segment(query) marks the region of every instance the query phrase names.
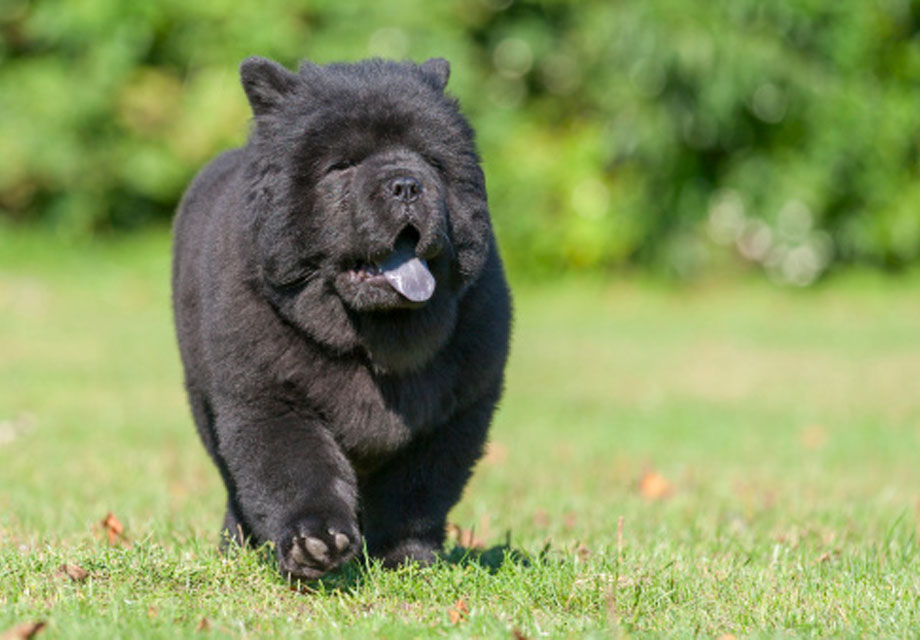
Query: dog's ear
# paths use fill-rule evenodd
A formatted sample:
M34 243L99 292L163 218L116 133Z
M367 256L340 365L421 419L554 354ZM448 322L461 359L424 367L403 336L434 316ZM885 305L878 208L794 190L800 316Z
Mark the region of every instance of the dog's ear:
M442 58L432 58L419 65L419 67L429 80L432 81L439 90L443 90L446 86L450 73L450 63L446 60Z
M297 76L276 62L263 58L255 56L248 58L241 63L240 68L241 81L254 115L259 116L269 112L276 108L296 86Z

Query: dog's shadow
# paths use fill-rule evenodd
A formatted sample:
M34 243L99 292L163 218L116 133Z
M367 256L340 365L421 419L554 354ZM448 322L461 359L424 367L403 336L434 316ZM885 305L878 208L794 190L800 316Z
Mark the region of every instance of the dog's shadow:
M466 546L456 543L447 550L441 552L431 569L455 567L474 567L496 574L502 567L510 564L525 567L532 565L534 558L527 551L510 546L510 531L504 543L489 547L479 546ZM371 559L364 553L360 553L356 558L316 580L289 579L285 581L292 591L307 593L353 590L366 583L373 572L379 570L378 561ZM239 560L247 556L271 575L277 580L285 580L279 575L277 561L272 543L266 543L256 548L250 547L247 540L241 545L236 539L225 535L222 539L218 551L221 555ZM414 568L402 567L396 571L419 571L417 564ZM545 556L548 546L537 555L541 558Z
M473 548L456 545L451 550L440 555L441 561L450 565L465 567L466 566L475 566L485 569L492 574L497 573L501 567L507 564L522 566L528 566L532 563L529 556L525 551L511 547L509 542L486 548Z
M439 565L446 567L477 567L495 575L503 566L510 564L526 567L532 564L531 558L527 552L512 547L508 542L487 548L473 548L457 545L439 554L438 561L431 568L437 570ZM315 581L302 581L296 580L289 582L291 589L305 593L311 593L319 591L347 591L359 588L368 580L372 572L378 569L374 561L362 556L353 560ZM405 567L396 571L406 571Z

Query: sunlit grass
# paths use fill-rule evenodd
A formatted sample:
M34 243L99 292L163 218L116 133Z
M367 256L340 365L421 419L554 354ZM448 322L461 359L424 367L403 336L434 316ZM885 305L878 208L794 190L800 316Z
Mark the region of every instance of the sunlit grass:
M516 287L516 329L506 395L494 426L492 445L451 519L490 547L509 541L520 553L497 568L493 562L452 562L424 570L393 572L355 565L309 594L290 590L256 551L222 559L213 548L223 500L219 479L198 442L185 405L168 306L168 238L164 235L68 248L47 236L0 231L0 630L27 620L46 620L48 637L191 636L204 617L215 636L507 636L514 628L530 637L635 634L909 636L920 624L920 550L917 546L920 417L917 279L886 282L874 276L848 277L808 292L776 289L765 284L729 282L675 290L654 282L574 280ZM129 546L109 547L98 523L111 510L125 523ZM643 496L639 479L653 470L670 485L665 498ZM66 561L91 572L82 584L56 575ZM455 623L448 612L460 599L468 609Z

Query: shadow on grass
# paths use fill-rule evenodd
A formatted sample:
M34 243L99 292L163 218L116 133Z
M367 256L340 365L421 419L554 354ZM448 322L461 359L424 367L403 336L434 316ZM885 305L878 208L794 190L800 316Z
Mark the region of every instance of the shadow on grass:
M487 548L470 548L457 545L447 552L440 553L440 559L445 563L456 566L478 566L494 574L505 564L513 564L526 567L531 565L530 556L525 551L513 548L507 541L506 543Z
M526 567L532 564L531 556L523 550L516 549L505 543L486 548L467 548L459 545L439 554L438 561L429 568L435 570L439 567L462 567L475 566L494 574L504 566L510 564ZM380 569L379 561L362 556L351 561L316 580L306 582L297 580L289 581L291 589L303 593L325 592L338 590L342 591L358 589L367 581L371 573ZM417 564L410 567L401 567L397 572L408 571L412 576L421 569Z
M235 538L224 537L221 541L219 552L226 557L234 559L242 564L256 564L273 575L278 580L285 581L294 592L309 593L356 589L365 583L372 571L380 570L379 561L369 557L364 553L316 580L285 579L279 575L277 560L272 543L265 543L258 547L249 546L247 539L242 546ZM505 543L486 548L464 546L456 544L448 550L441 552L432 568L441 566L478 567L492 574L496 573L504 566L510 564L527 567L533 563L533 556L525 551L511 546L509 531ZM421 567L414 565L410 567L402 567L396 571L418 571ZM543 558L548 550L544 548L536 557Z

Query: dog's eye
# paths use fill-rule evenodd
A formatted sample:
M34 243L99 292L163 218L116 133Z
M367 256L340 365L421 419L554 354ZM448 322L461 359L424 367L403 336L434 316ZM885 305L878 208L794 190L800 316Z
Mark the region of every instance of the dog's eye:
M344 170L349 168L355 166L355 162L351 160L343 160L334 163L330 165L327 169L327 173Z
M446 170L443 162L440 158L430 155L425 157L425 159L428 163L431 166L437 171L442 173Z

